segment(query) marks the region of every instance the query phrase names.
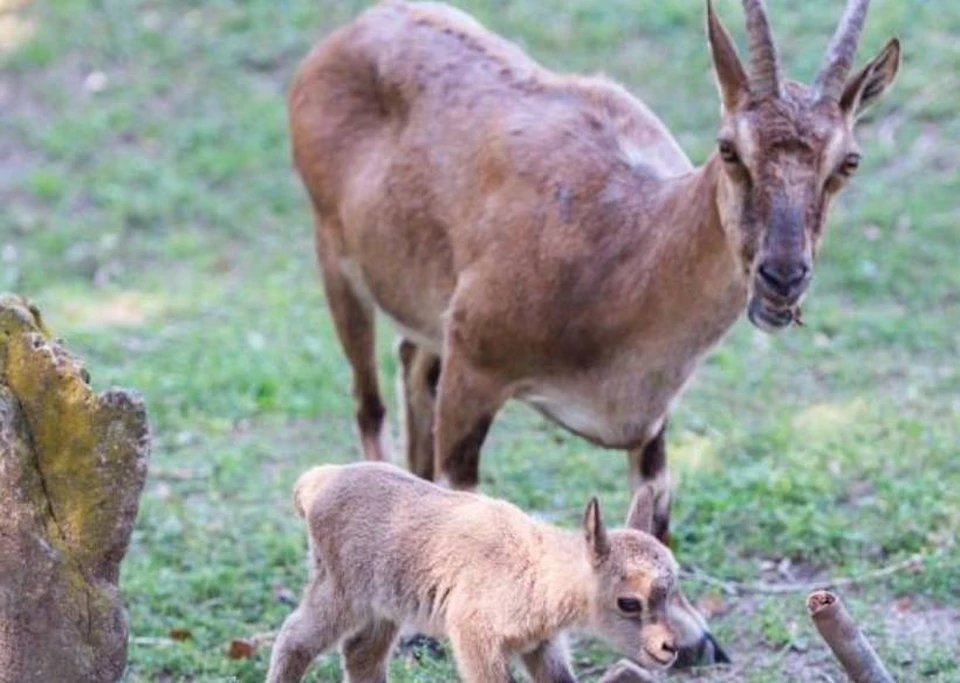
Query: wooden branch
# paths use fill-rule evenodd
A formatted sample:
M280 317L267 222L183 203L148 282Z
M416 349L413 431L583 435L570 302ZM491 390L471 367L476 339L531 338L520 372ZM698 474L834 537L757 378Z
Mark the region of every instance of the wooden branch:
M819 633L838 659L847 674L854 683L894 683L892 678L864 635L845 608L839 597L830 592L821 590L811 593L807 599L807 610Z
M682 579L694 581L717 587L728 595L751 594L785 594L797 592L809 592L824 588L836 588L863 583L886 577L901 571L920 568L927 561L940 552L926 555L916 554L896 563L857 575L842 577L835 577L817 581L792 583L737 582L715 578L697 569L681 572Z

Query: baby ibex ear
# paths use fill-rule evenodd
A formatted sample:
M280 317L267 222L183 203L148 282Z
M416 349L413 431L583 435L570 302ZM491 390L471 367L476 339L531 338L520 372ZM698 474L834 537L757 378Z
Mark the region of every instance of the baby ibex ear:
M638 487L635 493L627 516L626 525L629 528L647 533L653 533L653 524L655 501L655 493L653 487L648 484L643 484Z
M607 533L602 521L599 503L596 497L592 497L586 507L583 520L583 526L588 548L594 561L598 563L608 556L610 549Z

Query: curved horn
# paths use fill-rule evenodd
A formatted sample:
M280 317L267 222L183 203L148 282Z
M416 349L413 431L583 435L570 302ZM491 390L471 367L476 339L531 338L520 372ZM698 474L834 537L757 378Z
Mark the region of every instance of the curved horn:
M749 45L749 68L751 93L757 96L779 96L781 79L779 64L771 27L763 0L742 0L746 16Z
M837 101L841 97L845 83L854 61L861 32L863 28L870 0L849 0L848 4L827 50L825 59L814 85L814 92L822 99Z

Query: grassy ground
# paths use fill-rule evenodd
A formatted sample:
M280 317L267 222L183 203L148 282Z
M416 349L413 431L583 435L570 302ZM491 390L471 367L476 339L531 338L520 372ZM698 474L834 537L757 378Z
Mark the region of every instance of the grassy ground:
M145 392L156 436L152 470L122 582L132 630L128 681L254 681L263 676L269 648L241 661L226 657L228 640L274 631L290 608L281 599L304 579L303 530L291 511L289 485L312 462L356 459L346 363L335 341L314 270L307 206L289 171L283 104L284 84L297 60L324 31L357 13L361 0L49 0L43 3L0 0L0 287L30 295L41 305L51 326L88 360L98 387L120 383ZM707 361L676 411L669 445L676 478L676 549L682 563L726 580L773 582L859 574L923 553L921 566L843 592L900 681L960 681L960 456L960 269L957 265L959 207L960 4L944 0L915 3L876 0L863 49L874 53L890 33L905 39L906 61L899 85L862 128L865 167L838 207L805 316L808 326L771 339L742 322ZM694 158L703 159L712 146L717 108L702 31L702 3L685 0L459 0L461 5L556 69L610 72L658 110ZM624 457L592 448L515 405L495 424L483 464L484 489L565 524L575 524L586 497L596 491L617 517L626 507ZM805 619L802 594L729 596L709 585L689 582L738 665L698 676L715 681L842 680ZM797 77L810 77L841 8L839 1L770 2L787 62ZM397 659L397 681L450 681L450 663L429 659L423 665ZM585 641L577 647L577 664L588 681L612 656ZM739 2L723 0L717 7L742 38ZM339 680L334 656L326 656L313 680ZM386 378L395 371L386 329L380 347ZM188 629L187 641L171 640L170 629Z

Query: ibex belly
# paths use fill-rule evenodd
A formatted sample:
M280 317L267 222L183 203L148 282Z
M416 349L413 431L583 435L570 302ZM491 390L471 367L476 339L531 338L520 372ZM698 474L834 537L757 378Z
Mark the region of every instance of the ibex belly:
M654 436L661 426L670 409L671 403L681 390L695 368L695 361L690 361L676 367L651 369L618 368L616 372L593 373L580 377L554 378L531 382L515 395L568 429L602 446L613 448L629 448L641 445Z
M378 307L390 321L392 325L400 336L439 355L441 348L441 334L438 323L430 325L431 319L439 322L439 312L430 317L430 311L421 311L417 320L412 316L407 316L395 309L390 309L380 303L372 291L357 262L352 259L342 259L340 263L340 270L349 283L356 296L369 305Z

